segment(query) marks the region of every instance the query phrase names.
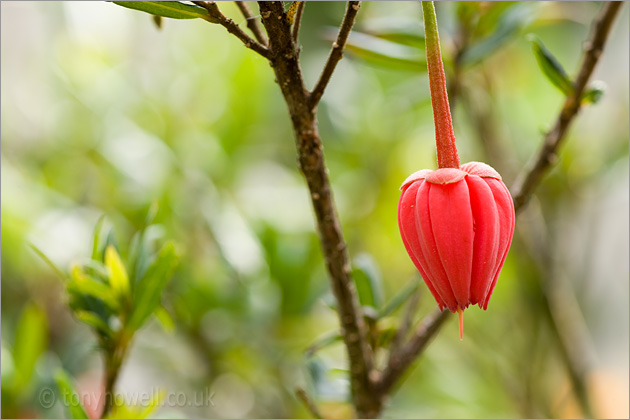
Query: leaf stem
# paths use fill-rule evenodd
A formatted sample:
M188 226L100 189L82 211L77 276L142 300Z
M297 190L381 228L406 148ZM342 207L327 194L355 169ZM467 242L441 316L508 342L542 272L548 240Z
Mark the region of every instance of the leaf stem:
M441 55L435 9L432 1L423 1L422 6L424 19L426 50L431 97L435 126L438 168L459 168L459 157L457 151L446 87L446 80Z

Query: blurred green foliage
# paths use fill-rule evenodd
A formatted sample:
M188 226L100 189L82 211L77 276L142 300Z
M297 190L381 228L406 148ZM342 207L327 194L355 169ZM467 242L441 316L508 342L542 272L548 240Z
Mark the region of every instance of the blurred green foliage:
M147 239L170 238L186 249L173 280L166 285L156 320L174 326L170 334L154 320L138 333L119 379L119 392L126 395L149 393L161 417L295 417L310 416L294 395L295 386L304 387L326 417L349 416L344 348L335 337L338 329L305 184L297 170L290 120L268 64L220 27L201 20L164 20L159 31L148 15L105 2L2 2L2 354L2 417L65 417L62 404L45 405L41 392L53 387L59 367L69 372L79 394L102 388L102 368L90 329L70 316L58 276L27 245L33 242L62 271L93 257L92 229L102 214L120 242L115 244L123 261L133 252L117 244L127 244L146 224L146 215L154 202L160 203ZM593 361L586 382L597 417L628 416L628 9L624 6L594 77L610 87L595 106L586 107L573 125L558 162L518 220L516 236L488 311L466 311L466 339L460 343L454 322L446 325L390 400L384 417L580 417L548 305L549 285L559 284L579 309L575 324L583 327ZM377 330L392 331L402 315L399 296L414 293L418 278L399 237L396 214L400 183L415 170L435 167L434 134L423 55L421 7L413 2L364 2L345 58L341 61L320 104L318 118L333 187L363 305L381 307ZM450 79L458 78L460 94L453 100L455 129L462 161L483 160L500 170L508 187L536 149L559 111L564 96L547 81L525 35L534 33L574 79L591 21L600 3L441 2L437 4L443 53ZM328 29L341 22L343 3L308 2L300 36L303 72L312 87L330 48ZM436 306L422 283L417 320ZM236 6L221 2L221 10L245 28ZM129 278L141 279L145 269L126 267ZM194 401L200 391L208 391L212 401ZM192 405L168 400L176 392ZM99 412L86 403L87 415Z

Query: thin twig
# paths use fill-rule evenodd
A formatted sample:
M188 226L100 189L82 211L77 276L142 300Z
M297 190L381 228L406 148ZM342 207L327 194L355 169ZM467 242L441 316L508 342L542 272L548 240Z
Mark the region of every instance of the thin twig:
M193 3L204 8L209 11L211 21L212 23L216 22L226 28L228 32L234 35L241 40L246 47L256 52L265 58L269 58L269 49L248 35L231 19L222 14L215 1L193 1Z
M296 395L308 410L312 414L313 418L319 419L323 418L318 408L314 402L309 397L305 390L301 388L295 389Z
M296 45L298 44L298 40L301 23L303 12L305 7L306 1L300 1L296 13L294 20L293 26L292 33L293 40Z
M389 361L377 384L377 388L380 395L387 395L402 376L425 348L451 314L448 310L441 311L437 310L431 314L423 319L423 320L408 343L395 353L391 354Z
M529 200L535 188L549 168L557 159L557 151L562 142L571 123L581 108L581 99L587 83L602 53L606 40L615 17L623 2L607 2L593 24L590 38L585 45L585 55L578 74L573 91L567 98L552 130L546 134L543 144L537 155L517 180L512 188L514 200L515 211L518 212Z
M390 348L390 354L396 354L401 346L411 327L413 322L414 315L418 306L420 295L419 291L416 290L410 299L404 316L403 321L400 326L397 330L394 337L392 344Z
M349 1L335 42L333 42L331 50L326 63L320 76L310 96L310 105L313 109L317 106L330 79L334 71L337 64L343 56L343 50L359 9L360 7L360 1Z
M349 361L350 378L353 401L358 417L373 417L379 415L381 406L373 397L371 376L372 368L372 353L367 341L367 331L354 282L351 276L351 268L344 238L333 197L317 125L316 115L309 101L309 95L305 87L300 67L298 54L292 37L291 27L284 11L283 1L260 1L259 5L263 24L269 37L270 61L289 111L296 141L299 166L307 182L317 223L317 228L332 289L336 299L338 315Z
M266 36L264 32L260 26L257 20L253 15L246 1L235 1L236 4L245 18L247 23L248 27L254 35L257 41L264 46L268 45L268 41Z
M535 275L535 280L540 288L545 311L545 317L557 342L560 355L565 366L572 385L575 397L581 408L585 418L596 418L588 387L589 374L592 369L595 357L590 335L574 291L567 279L559 271L563 267L557 267L557 263L552 257L552 250L558 248L558 244L552 243L556 236L547 228L542 212L530 212L529 229L521 231L521 236L526 242L540 274ZM539 236L541 240L535 241L533 236Z

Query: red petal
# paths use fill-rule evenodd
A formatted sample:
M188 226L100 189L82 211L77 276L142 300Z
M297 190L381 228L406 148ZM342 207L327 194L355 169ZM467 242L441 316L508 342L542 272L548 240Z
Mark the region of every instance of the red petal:
M512 199L508 189L503 182L492 178L483 178L492 191L497 208L499 217L499 224L500 228L499 237L499 244L497 254L497 259L494 278L489 288L483 306L483 310L487 309L488 304L509 250L514 232L515 222L515 213Z
M429 211L430 207L429 198L430 191L434 188L441 188L441 186L436 186L427 182L423 182L419 188L416 198L416 223L421 253L418 254L424 257L423 267L444 302L451 312L455 312L457 308L457 301L454 294L438 252L435 239Z
M483 178L488 177L495 178L501 181L501 176L495 169L488 165L484 163L480 162L468 162L460 167L460 170L464 171L471 175L476 175Z
M470 303L482 305L495 275L497 260L497 254L499 242L499 216L492 191L486 182L478 176L469 175L466 179L470 195L470 202L474 223L474 232L473 261L470 294Z
M410 175L402 184L400 188L402 191L407 186L416 181L420 180L424 180L428 174L429 174L434 171L428 169L424 169L416 172Z
M474 239L473 220L467 183L463 181L442 185L432 184L428 197L430 220L436 247L439 254L439 259L446 273L456 299L461 309L465 309L470 304L470 289L473 255L473 245ZM420 198L421 190L418 195Z
M423 268L428 266L421 252L419 237L416 225L416 197L418 189L424 181L413 182L413 183L404 189L399 201L398 214L399 227L404 245L412 261L420 273L430 291L436 300L441 311L446 305L435 288L431 280Z

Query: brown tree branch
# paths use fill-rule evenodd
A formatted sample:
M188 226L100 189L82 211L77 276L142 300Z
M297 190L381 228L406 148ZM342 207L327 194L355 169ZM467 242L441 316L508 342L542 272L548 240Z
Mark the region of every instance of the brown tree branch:
M566 99L561 111L552 130L546 134L543 144L538 153L515 183L512 189L513 193L515 210L517 212L528 202L534 190L551 165L557 160L557 152L571 123L580 110L581 106L581 99L587 83L602 53L606 40L615 17L623 2L606 2L593 24L590 37L585 46L585 54L575 83L574 90Z
M306 1L301 1L298 6L295 17L292 32L293 41L297 46L303 12L305 7Z
M267 37L264 32L258 23L257 19L253 15L246 1L235 1L236 4L245 18L249 29L254 35L257 41L265 47L268 43Z
M416 330L413 336L407 344L391 354L387 365L380 378L377 383L377 393L383 396L387 395L398 381L413 363L428 344L451 314L448 310L441 311L436 310L431 314L424 318Z
M207 9L212 19L227 29L228 32L234 35L241 40L246 47L256 52L265 58L269 58L269 52L268 48L258 42L245 33L233 20L223 15L214 1L193 1L192 3Z
M336 40L333 44L326 63L320 76L311 94L310 103L311 108L316 108L333 73L337 64L343 56L343 50L359 9L360 7L360 1L349 1Z
M402 345L407 335L413 324L413 320L420 298L420 294L417 289L413 294L410 299L402 321L398 329L397 329L389 351L390 351L390 355L397 353L399 349Z
M354 405L359 417L376 417L380 411L373 398L371 377L372 367L372 354L367 342L367 332L351 273L350 264L346 249L346 245L333 199L323 153L321 140L318 133L315 111L309 100L310 96L305 87L295 45L282 1L260 1L259 5L263 24L269 36L269 59L288 108L292 123L296 141L299 166L307 182L317 222L317 227L330 280L337 303L337 309L349 361L351 387Z

